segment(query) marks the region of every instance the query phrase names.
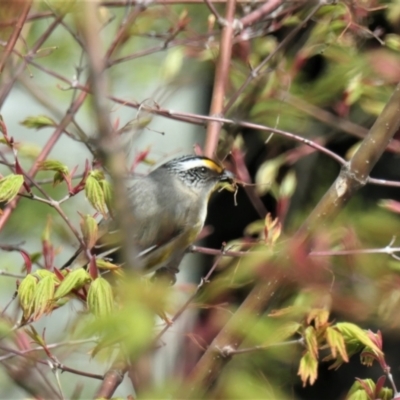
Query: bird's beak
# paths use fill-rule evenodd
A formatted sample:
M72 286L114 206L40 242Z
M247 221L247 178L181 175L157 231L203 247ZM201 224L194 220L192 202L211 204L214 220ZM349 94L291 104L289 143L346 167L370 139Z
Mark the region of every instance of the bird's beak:
M231 184L233 184L235 181L235 175L230 171L226 170L225 169L221 175L220 180L222 182L227 182Z

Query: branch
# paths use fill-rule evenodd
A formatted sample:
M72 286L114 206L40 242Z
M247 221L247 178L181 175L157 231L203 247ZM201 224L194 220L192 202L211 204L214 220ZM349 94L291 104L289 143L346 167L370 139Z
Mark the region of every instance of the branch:
M340 117L330 112L305 101L287 92L279 92L277 98L287 103L301 111L326 124L334 127L360 139L364 139L368 133L368 129L354 123L346 119ZM387 147L387 149L397 153L400 152L400 142L397 140L393 140Z
M283 0L269 0L262 5L258 8L240 19L240 21L243 27L246 27L252 25L266 15L270 14L271 13L281 6L284 2Z
M400 83L361 145L348 164L344 164L342 171L337 180L311 214L297 234L297 239L306 237L318 226L322 226L328 219L333 217L357 189L367 182L369 173L400 126L400 115L398 109L400 102ZM277 268L273 275L269 280L267 285L265 281L258 282L233 316L218 334L189 375L190 386L189 391L189 397L197 396L199 389L206 391L218 378L222 369L229 360L221 355L219 350L228 346L234 351L238 349L248 332L251 331L257 319L248 317L252 315L257 315L266 308L275 292L281 285L283 278L282 272Z
M343 164L339 176L314 209L309 215L299 230L297 235L307 237L313 232L316 227L320 227L327 223L328 220L336 216L337 214L354 194L359 189L367 183L369 178L369 174L391 141L394 135L400 127L400 115L399 111L400 97L400 82L396 87L390 99L356 152L348 163Z
M63 132L67 126L73 119L75 114L81 106L86 98L88 92L81 92L77 99L72 103L66 114L46 144L37 158L35 164L32 166L27 175L33 178L36 174L38 170L39 163L47 158L48 155L61 136ZM11 214L13 209L16 207L20 197L17 197L4 208L3 213L0 217L0 231L3 229Z
M233 94L224 108L223 112L225 113L229 110L252 81L257 77L258 77L265 65L281 50L292 40L305 25L319 10L325 3L323 3L323 0L320 0L317 5L313 8L304 20L288 34L276 48L273 52L272 52L254 69L250 73L245 81L235 93Z
M15 72L11 79L6 83L2 87L0 91L0 109L1 109L6 99L16 80L19 76L24 71L29 60L34 57L36 53L42 45L50 36L59 24L62 19L63 19L64 15L59 15L47 29L39 38L25 57Z
M90 73L89 77L91 84L93 95L93 101L98 131L98 139L97 143L98 155L110 176L113 184L115 213L115 220L121 232L122 244L122 251L127 270L133 270L132 266L139 268L136 256L136 250L132 243L131 239L134 235L135 224L132 224L130 201L127 191L125 178L126 172L126 159L124 150L119 136L117 132L113 131L109 118L109 110L107 105L108 93L107 81L105 73L106 66L108 59L104 60L100 52L102 45L99 34L101 27L99 20L97 18L97 5L93 2L83 2L84 19L79 20L81 30L86 44ZM111 54L117 41L115 41L110 47L106 54Z
M278 271L267 282L263 281L257 284L231 318L214 339L196 365L190 373L188 378L189 388L185 387L185 393L180 393L175 397L182 398L197 398L199 394L198 390L207 391L220 375L221 371L231 358L222 356L220 350L228 346L234 351L238 349L244 339L252 329L257 320L256 318L249 318L249 316L260 314L276 292L281 283L281 277Z
M103 382L97 392L95 396L96 399L101 398L107 399L111 398L118 386L122 383L124 376L128 369L126 362L119 359L117 359L110 368L105 375Z
M21 13L16 23L13 31L9 39L5 50L0 60L0 74L2 73L5 66L7 60L9 56L12 52L23 27L32 4L32 0L25 0L22 8Z
M210 111L210 116L222 116L226 88L228 80L234 34L234 19L236 4L236 0L228 0L226 8L225 21L225 25L222 31L219 56L217 63L215 75L214 86ZM216 121L210 121L208 125L204 150L205 155L212 157L214 156L217 149L219 134L220 134L221 124Z

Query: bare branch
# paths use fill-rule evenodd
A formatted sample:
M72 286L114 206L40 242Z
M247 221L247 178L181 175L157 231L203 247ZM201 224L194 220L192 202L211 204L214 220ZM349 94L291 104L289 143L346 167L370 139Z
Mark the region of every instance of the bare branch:
M222 116L225 93L229 75L229 71L231 59L233 39L234 35L234 19L236 4L236 0L228 0L225 17L225 25L222 31L219 55L216 68L213 93L210 111L210 116ZM214 156L217 149L218 140L221 128L221 124L216 121L210 121L208 124L204 150L204 154L210 157Z

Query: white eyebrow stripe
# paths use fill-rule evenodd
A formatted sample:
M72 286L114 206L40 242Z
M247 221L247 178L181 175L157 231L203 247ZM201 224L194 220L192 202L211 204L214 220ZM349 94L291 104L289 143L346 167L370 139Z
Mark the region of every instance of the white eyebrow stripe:
M207 163L204 160L200 159L192 159L194 160L190 160L184 161L180 163L183 168L183 169L187 170L198 167L208 167Z

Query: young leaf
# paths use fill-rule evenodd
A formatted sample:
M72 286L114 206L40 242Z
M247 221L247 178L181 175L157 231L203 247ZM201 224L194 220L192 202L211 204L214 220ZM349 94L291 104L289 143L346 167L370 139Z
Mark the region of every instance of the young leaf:
M328 327L326 330L326 339L330 347L333 358L337 358L337 354L339 353L342 359L346 362L350 361L349 360L347 353L345 343L342 334L332 327Z
M79 289L91 281L90 276L86 270L82 268L73 271L67 274L56 290L55 292L54 299L57 300L69 294L71 291Z
M10 202L18 193L24 183L24 179L22 175L11 174L1 179L0 180L0 202Z
M372 350L376 355L382 355L383 353L373 341L369 338L368 333L356 325L355 324L343 322L344 323L338 323L334 326L342 333L346 344L351 343L357 342L362 344L366 346Z
M108 209L110 211L112 210L113 200L113 195L110 183L104 179L103 179L99 181L99 182L104 194L104 199Z
M96 221L92 216L88 215L85 215L81 221L81 229L83 236L85 242L88 249L92 249L94 245L95 245L98 238L98 225Z
M317 340L316 331L314 327L312 326L308 326L305 330L304 335L305 343L309 353L310 353L310 356L314 357L316 360L318 357L318 344Z
M357 379L357 381L353 384L348 393L346 397L346 400L371 400L373 393L375 389L375 385L370 379L362 381Z
M96 264L99 269L106 270L117 270L121 269L121 267L117 265L110 262L106 261L102 259L96 259Z
M311 386L317 380L318 371L318 362L312 354L308 350L303 356L300 361L298 373L299 377L300 376L303 383L303 388L307 383L308 379Z
M327 325L329 317L329 312L327 309L321 308L314 308L312 309L311 309L307 316L307 324L311 324L312 321L314 321L315 328L317 329L326 325Z
M21 125L25 126L28 128L33 128L39 130L39 129L52 126L53 127L58 125L52 119L48 117L43 115L38 115L40 116L32 116L28 117L24 120L21 123Z
M93 207L104 216L106 216L107 212L105 197L103 190L98 180L90 173L86 181L85 188L85 193L88 200Z
M60 162L56 160L47 160L39 163L38 168L43 171L54 171L59 172L66 175L69 173L68 167Z
M110 315L113 309L113 295L111 286L103 277L99 277L94 280L90 286L88 293L87 300L88 307L91 312L97 317L104 317Z
M258 170L256 174L255 180L257 185L257 191L259 195L265 195L270 189L273 184L274 184L280 168L284 164L285 160L283 156L280 156L273 159L268 160L261 165Z
M37 285L36 289L33 304L34 302L33 314L34 312L34 319L36 320L45 313L47 313L52 310L52 303L54 299L55 283L55 277L53 273L41 279Z
M25 329L25 332L34 342L35 343L42 347L45 347L46 344L45 343L43 339L43 338L31 324L28 328L29 329Z
M296 175L294 171L289 171L285 176L282 181L279 190L279 197L282 198L291 198L296 188L297 182Z
M20 305L22 309L25 320L28 320L32 313L33 309L33 301L38 281L33 275L29 274L22 280L18 288L18 296Z

